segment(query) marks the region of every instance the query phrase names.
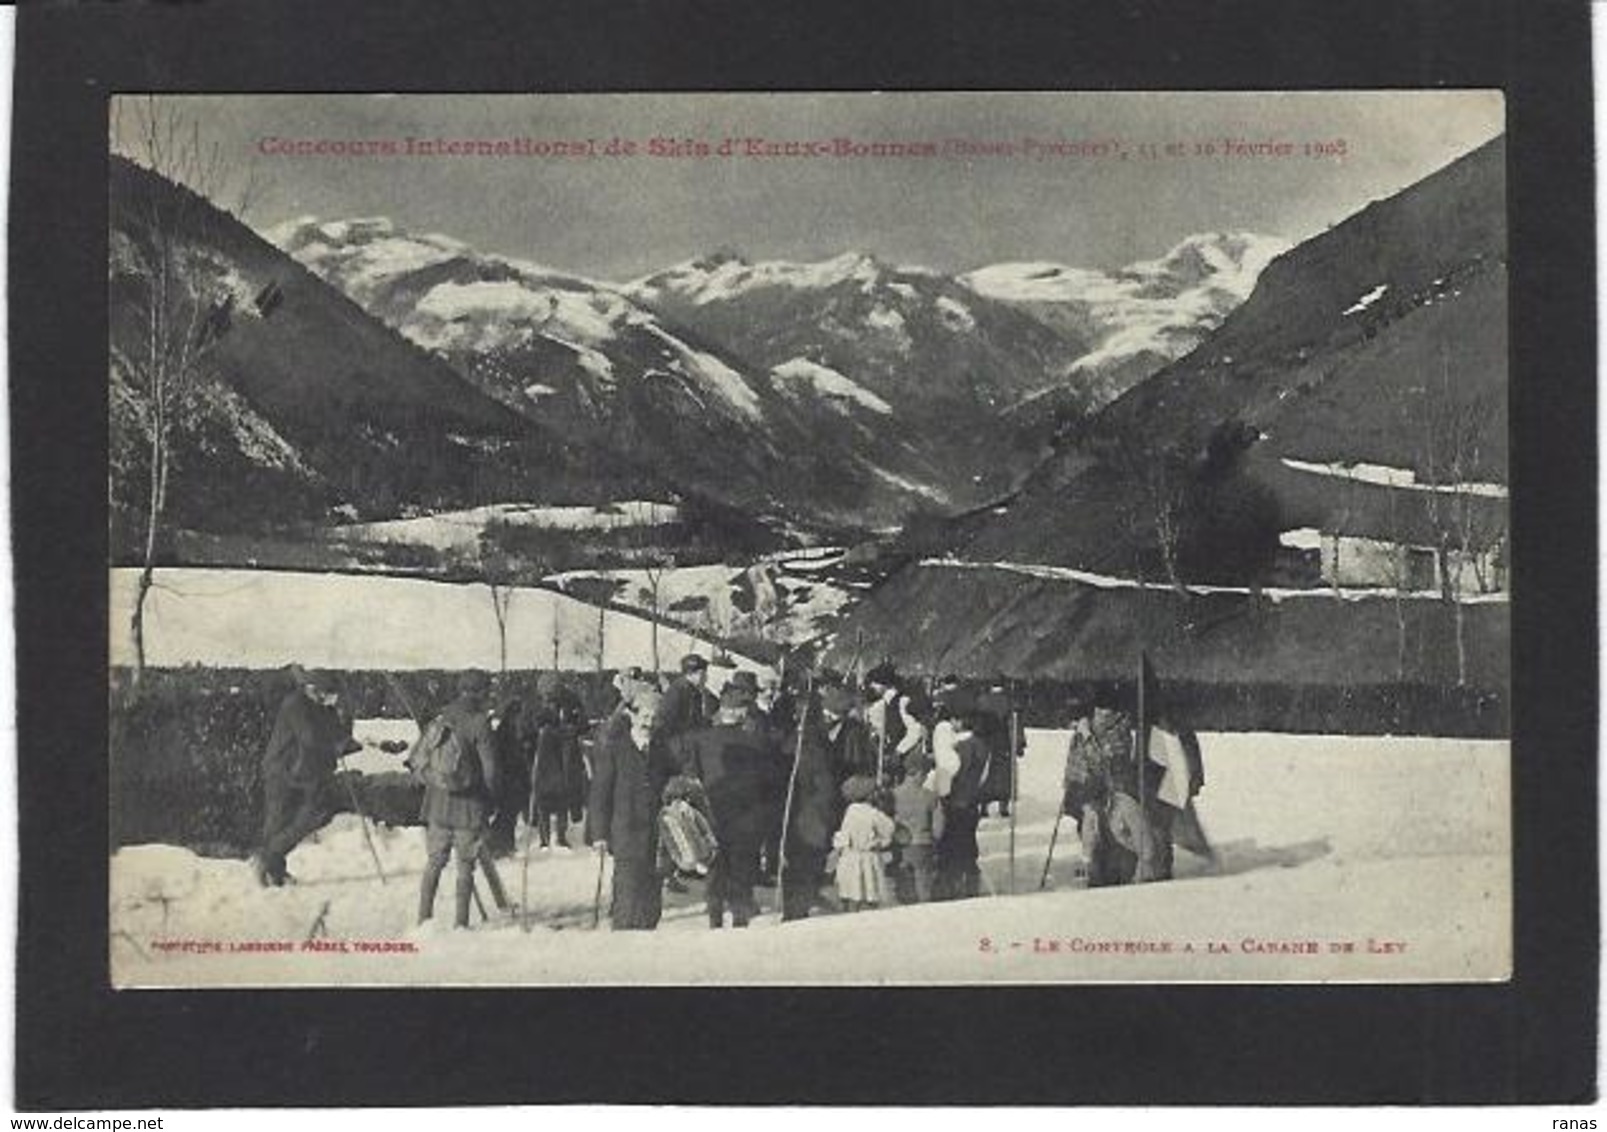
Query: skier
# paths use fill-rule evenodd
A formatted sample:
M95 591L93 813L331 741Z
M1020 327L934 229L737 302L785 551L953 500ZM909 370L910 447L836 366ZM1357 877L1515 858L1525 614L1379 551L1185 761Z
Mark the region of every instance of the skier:
M299 665L290 665L289 674L294 685L280 703L262 762L264 801L263 843L252 862L255 877L262 886L281 886L291 879L286 870L286 856L306 837L325 825L335 811L334 792L337 758L360 747L351 737L349 727L337 711L338 689L327 674L314 677Z
M419 923L432 919L440 876L455 851L458 869L453 920L458 929L468 928L470 907L474 894L474 870L482 855L483 844L500 785L496 748L485 704L490 682L482 672L468 672L459 677L457 697L441 711L440 720L447 737L432 749L421 752L423 758L460 765L463 785L454 789L435 780L431 770L424 766L425 791L421 814L426 830L427 860L420 887ZM421 737L420 747L437 727L433 720ZM455 742L456 751L446 749Z
M1091 720L1073 729L1064 781L1064 811L1076 821L1087 866L1088 886L1099 887L1162 879L1170 872L1170 827L1160 828L1164 804L1155 800L1163 769L1152 762L1145 772L1143 795L1148 804L1141 807L1138 759L1132 721L1122 710L1119 695L1106 689L1095 696Z

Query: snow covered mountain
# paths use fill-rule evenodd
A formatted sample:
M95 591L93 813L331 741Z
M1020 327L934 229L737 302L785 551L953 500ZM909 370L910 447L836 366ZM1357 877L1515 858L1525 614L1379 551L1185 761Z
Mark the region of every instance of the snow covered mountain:
M803 349L757 364L725 343L640 304L630 291L521 260L482 253L446 236L412 234L381 218L325 222L304 217L266 232L273 242L413 342L441 357L492 397L533 422L603 444L659 470L671 481L743 509L808 524L850 527L887 525L915 507L943 507L968 483L935 457L918 429L889 401Z
M109 438L114 555L128 552L128 528L146 508L151 400L143 361L150 347L152 210L177 218L163 238L174 240L183 264L174 310L204 315L212 338L184 395L173 441L173 483L166 514L177 527L216 532L250 532L283 525L394 515L407 508L465 507L508 499L573 502L653 492L660 486L651 476L641 479L568 436L524 421L432 355L405 340L212 203L130 161L115 156L110 165L108 294L110 382Z
M1086 422L1008 499L949 528L856 609L837 634L837 663L852 632L894 643L901 668L929 665L912 641L955 671L1048 673L1074 679L1111 678L1128 671L1135 639L1177 680L1358 687L1394 681L1501 690L1509 677L1509 616L1499 577L1507 535L1508 381L1505 144L1499 137L1288 251L1266 267L1253 291L1196 349L1125 393ZM1361 583L1371 600L1254 601L1258 587L1316 597L1339 594L1340 544L1397 565Z
M1266 238L1241 235L1194 237L1160 259L1108 274L1042 265L1000 265L957 278L852 252L814 263L754 262L721 252L619 286L476 249L446 235L408 232L384 217L326 221L303 216L264 233L273 243L425 351L442 358L485 393L528 420L578 439L625 452L671 481L743 509L808 524L859 528L891 525L915 510L960 510L1013 489L1038 461L1054 421L1091 412L1186 349L1247 293L1257 272L1281 245Z
M1102 404L1194 348L1250 295L1263 269L1291 246L1281 238L1242 232L1197 234L1186 238L1161 257L1108 272L1044 262L1003 263L977 269L959 278L980 295L1006 303L1061 332L1090 341L1095 345L1070 366L1071 384L1090 386L1091 399Z

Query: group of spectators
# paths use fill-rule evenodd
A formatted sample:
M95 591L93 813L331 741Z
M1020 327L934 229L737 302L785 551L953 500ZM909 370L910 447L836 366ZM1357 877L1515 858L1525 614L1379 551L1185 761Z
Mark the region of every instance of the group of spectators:
M454 854L458 864L454 923L468 927L479 868L499 909L511 908L493 862L518 851L521 820L525 846L570 848L574 839L613 859L610 923L620 930L653 929L662 915L664 892L702 880L710 927L745 927L759 912L757 889L774 889L782 921L800 920L822 906L844 911L980 895L978 827L991 814L1008 818L1025 743L1008 689L1002 681L971 690L952 677L932 689L881 667L866 673L859 689L839 680L787 690L773 677L738 671L715 696L704 657L689 654L668 683L634 669L616 676L617 706L592 727L578 694L557 682L532 699L492 702L490 680L468 672L439 717L468 773L460 785L423 777L427 859L420 892L419 919L431 919L440 878ZM1156 731L1167 747L1140 768L1131 721L1114 700L1100 700L1074 724L1065 774L1064 812L1076 822L1091 886L1169 877L1173 840L1191 836L1192 798L1203 780L1197 747ZM332 782L338 758L356 747L335 706L333 687L295 668L295 687L280 707L264 761L265 830L254 868L264 886L285 883L285 854L334 812ZM712 848L706 867L690 873L667 844L664 811L682 799L704 817Z

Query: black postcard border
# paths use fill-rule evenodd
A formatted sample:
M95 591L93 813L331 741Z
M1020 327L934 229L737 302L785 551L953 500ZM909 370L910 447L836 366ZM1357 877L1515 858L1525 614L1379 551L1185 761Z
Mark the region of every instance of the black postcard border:
M1598 908L1596 784L1596 476L1593 201L1588 5L1547 0L1263 0L1086 4L890 0L881 4L546 0L530 4L212 0L205 3L30 5L19 10L9 267L21 862L17 962L16 1104L23 1109L563 1102L1041 1104L1586 1102L1595 1096ZM1508 96L1513 365L1515 978L1509 985L1362 987L1059 987L954 989L110 992L106 972L106 361L105 356L106 96L115 91L1054 89L1291 89L1499 86Z

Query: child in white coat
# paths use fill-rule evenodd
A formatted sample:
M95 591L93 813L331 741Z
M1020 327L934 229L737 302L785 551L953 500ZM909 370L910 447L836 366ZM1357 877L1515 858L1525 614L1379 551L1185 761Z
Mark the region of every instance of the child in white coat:
M849 803L832 843L838 855L835 875L839 900L846 911L856 911L888 902L884 857L893 844L896 826L892 818L870 803L877 785L869 777L854 777L844 784L843 791Z

